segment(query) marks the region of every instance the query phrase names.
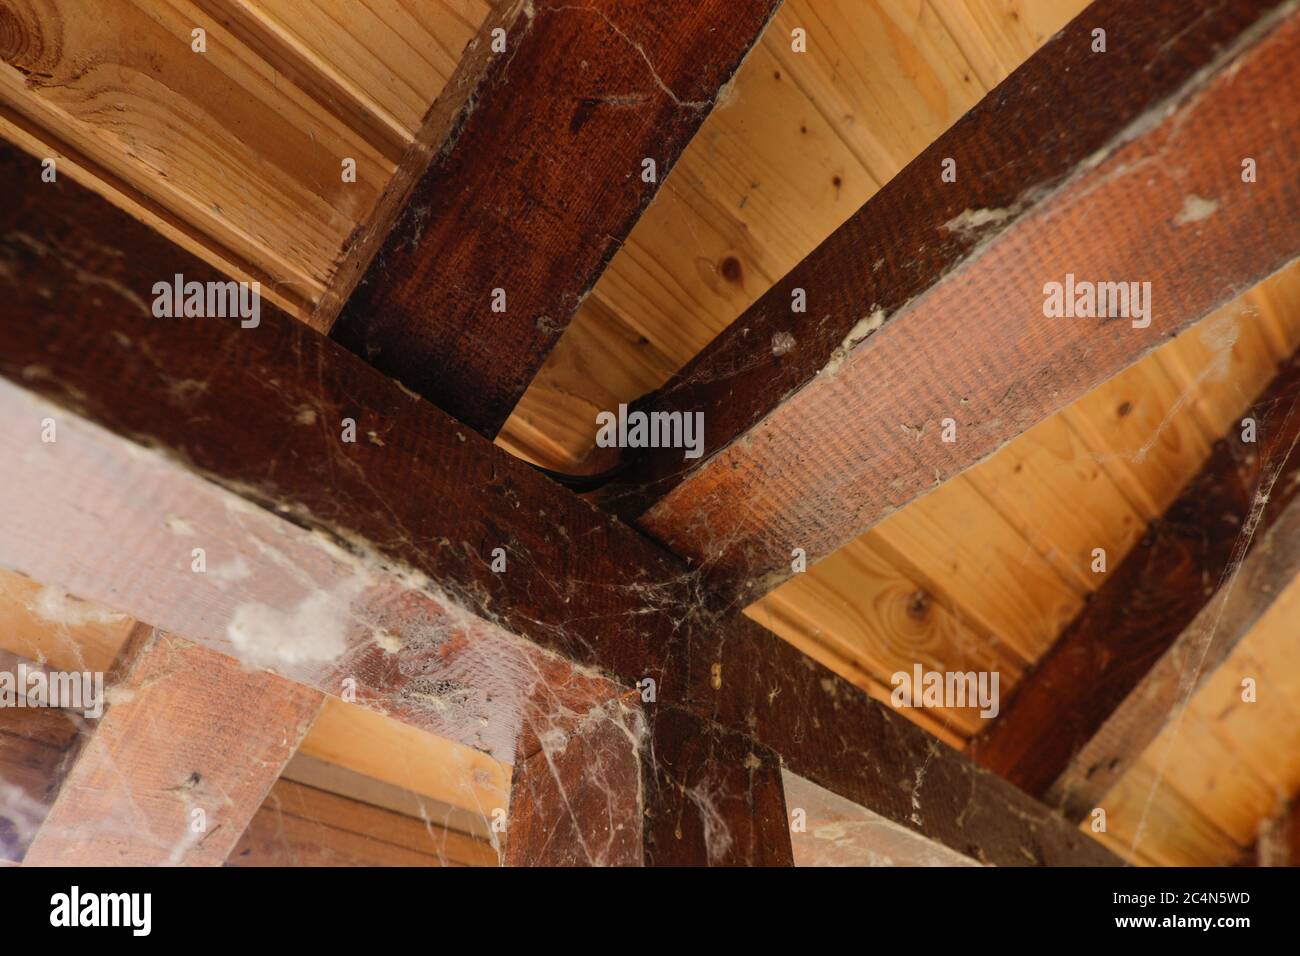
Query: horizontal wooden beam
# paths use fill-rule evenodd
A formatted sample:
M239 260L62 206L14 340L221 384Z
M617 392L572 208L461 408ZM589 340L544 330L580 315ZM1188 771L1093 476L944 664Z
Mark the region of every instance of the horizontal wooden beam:
M607 491L610 504L676 552L692 559L748 603L789 577L795 547L812 560L824 556L1070 402L1300 254L1300 70L1300 14L1293 2L1254 0L1205 8L1175 0L1098 0L905 169L673 378L642 410L703 414L703 457L687 460L681 448L647 450L632 481ZM1106 306L1112 317L1055 317L1051 282L1087 315L1085 288L1121 282L1134 299Z
M427 165L334 327L334 338L487 437L495 436L602 271L622 243L779 4L777 0L529 0L510 4L487 23L429 118L436 132L421 131Z
M217 318L156 318L151 306L155 281L221 282L224 277L71 182L41 183L39 162L9 148L0 157L5 199L0 215L0 284L10 298L1 327L0 390L5 528L0 564L338 696L354 692L358 702L511 762L533 712L565 709L581 714L646 676L662 681L662 650L678 626L668 612L642 613L652 596L671 604L686 587L673 558L488 443L338 346L264 303L256 328ZM586 668L592 664L623 679L622 686ZM131 542L132 562L119 559L122 541ZM55 441L41 441L47 419Z
M878 702L746 618L738 618L713 640L695 641L681 666L686 677L685 708L706 717L719 733L738 728L755 743L780 756L783 767L893 822L979 862L1002 866L1045 865L1115 865L1119 861L1089 837L1067 825L1059 815L924 731L900 712Z
M319 692L263 672L248 671L233 660L172 637L148 631L123 653L131 656L113 690L114 697L77 756L23 860L24 865L47 866L166 865L220 865L238 841L313 720L323 701Z
M254 328L230 318L155 318L149 303L153 283L182 272L187 280L218 280L204 266L73 183L40 184L38 163L12 151L0 151L0 291L8 306L0 321L0 563L294 680L480 749L505 762L524 761L635 686L657 689L655 708L670 704L769 750L792 769L902 825L929 832L946 845L979 846L992 862L1113 861L1112 857L1025 797L752 623L701 587L698 575L647 539L553 483L320 335L267 307Z
M1200 685L1209 678L1300 571L1300 358L1293 357L1243 417L1215 446L1208 461L1120 565L1111 574L1033 672L1023 680L999 718L970 745L971 757L1035 796L1046 797L1073 819L1083 819L1133 765ZM1252 442L1242 441L1248 426Z

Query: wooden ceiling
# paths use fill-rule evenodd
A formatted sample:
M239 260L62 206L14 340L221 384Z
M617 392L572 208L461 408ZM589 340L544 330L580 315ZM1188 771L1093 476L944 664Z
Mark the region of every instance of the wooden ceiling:
M345 4L282 0L25 1L7 5L0 20L0 133L39 157L58 156L60 169L227 273L262 281L273 301L310 324L349 248L371 217L432 104L490 9L482 0L369 0ZM598 282L497 439L517 456L563 472L598 471L608 463L594 447L595 414L658 388L1087 4L1079 0L787 0ZM1107 577L1091 570L1097 547L1115 569L1300 343L1300 269L1274 277L753 604L747 615L879 699L889 699L889 675L918 661L936 670L997 670L1007 699ZM1107 845L1138 864L1233 864L1253 845L1260 824L1300 791L1300 585L1285 592L1108 799ZM463 863L496 862L481 820L506 802L510 769L486 756L332 700L245 836L232 862L415 862L411 854ZM71 617L75 626L38 613L49 592L6 578L7 650L31 660L108 665L130 629L131 621ZM906 713L954 748L964 748L984 723L973 708ZM30 793L46 788L72 738L65 729L36 728L28 738L45 748L26 761ZM437 835L391 792L375 797L374 781L430 798ZM312 829L331 822L348 835L322 856ZM208 53L196 59L188 49L193 25L206 24ZM365 838L339 799L368 807ZM808 53L792 53L789 37L796 26L809 33ZM360 776L344 785L321 785L333 766ZM1240 702L1243 676L1262 687L1257 704ZM340 181L339 156L356 159L356 183Z

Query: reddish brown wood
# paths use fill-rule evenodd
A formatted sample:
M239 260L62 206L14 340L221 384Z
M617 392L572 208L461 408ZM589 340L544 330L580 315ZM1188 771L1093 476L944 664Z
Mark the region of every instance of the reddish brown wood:
M1114 860L1027 798L718 602L679 560L406 391L334 343L265 306L257 329L212 318L156 319L149 309L151 284L179 272L197 281L221 278L119 211L72 183L38 184L39 163L9 149L0 154L0 453L0 564L134 616L334 695L352 677L358 702L510 760L529 754L647 676L657 681L657 704L691 712L720 735L716 753L730 753L727 734L747 737L817 783L964 853L974 845L993 863ZM208 548L208 573L191 572L191 547ZM58 442L39 442L44 417L58 421ZM344 418L355 420L357 442L340 441ZM507 551L507 570L490 570L495 547ZM724 670L717 690L709 680L714 662ZM250 619L271 622L247 639Z
M743 735L712 724L686 711L670 706L657 709L653 721L653 746L643 753L643 777L646 795L646 861L652 866L793 866L790 834L778 755Z
M1069 817L1082 820L1133 764L1197 684L1209 676L1300 570L1300 363L1294 356L1246 415L1258 422L1258 443L1243 444L1239 424L1216 444L1208 461L1135 548L1111 574L1033 672L1023 679L999 718L970 745L971 757L1037 797L1054 790L1053 802L1064 805Z
M151 315L152 283L180 274L195 281L221 280L210 268L72 182L40 184L38 162L9 148L0 152L0 285L8 305L0 321L0 414L1 563L64 589L338 695L352 678L359 702L512 760L531 714L581 714L646 676L661 680L662 651L679 625L669 609L689 594L672 557L401 388L356 357L265 303L256 329L217 318L161 319ZM344 630L328 654L259 655L232 643L231 628L242 617L300 620L309 646L321 624L307 600L324 593L326 619ZM47 415L58 422L59 442L41 444L41 422ZM191 572L191 548L206 547L209 573ZM356 442L341 441L345 418L355 422ZM507 556L506 572L491 570L496 547ZM132 562L120 561L121 541L131 541ZM574 665L597 665L621 684Z
M246 671L236 662L170 636L156 634L139 648L126 676L61 785L58 796L25 855L24 865L220 865L238 841L321 707L320 693L269 674ZM203 811L199 829L195 811Z
M569 734L541 734L539 751L515 763L512 779L510 814L505 847L505 863L510 866L640 866L644 859L639 755L644 744L645 724L639 705L620 700L591 711Z
M647 402L655 410L704 411L705 458L687 462L679 449L651 450L635 485L609 491L611 504L677 553L693 559L749 602L789 576L792 547L819 558L994 450L1300 254L1300 16L1293 5L1257 0L1206 7L1174 0L1103 0L1092 5L902 172ZM1044 286L1071 274L1090 281L1150 281L1152 307L1150 327L1134 328L1128 319L1045 318ZM1252 184L1241 181L1245 156L1267 171ZM1094 27L1107 29L1107 53L1090 52ZM944 158L956 159L957 183L940 181ZM807 312L791 313L792 290L806 290ZM956 423L956 442L941 440L946 417ZM778 334L795 347L772 350Z
M1004 866L1045 865L1120 865L1118 858L1049 809L922 730L905 716L874 700L746 618L739 618L712 636L695 641L680 671L686 679L686 708L725 728L738 728L760 746L780 755L785 767L888 820L982 863Z
M334 328L334 338L481 433L494 437L607 263L623 241L775 10L778 0L530 0L507 26L507 51L486 58L478 76L454 79L447 93L460 103L446 136ZM657 164L652 183L641 177L645 158ZM505 292L505 312L492 310L495 289Z

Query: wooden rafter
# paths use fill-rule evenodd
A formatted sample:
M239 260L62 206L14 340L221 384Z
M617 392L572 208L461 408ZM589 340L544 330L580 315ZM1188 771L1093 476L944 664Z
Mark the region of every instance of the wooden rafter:
M267 673L246 670L236 661L145 627L123 652L122 677L109 704L61 784L58 795L23 859L24 865L221 865L238 841L323 703L318 692Z
M1112 573L1016 693L998 720L972 743L971 756L1035 796L1048 796L1072 818L1082 819L1125 774L1199 685L1203 684L1300 572L1300 388L1300 361L1293 357L1255 404L1215 446L1210 458L1139 544ZM1248 427L1251 441L1242 441Z
M621 244L779 4L773 0L588 0L532 0L507 4L485 24L403 164L424 163L390 232L379 225L356 239L341 279L369 266L333 327L334 338L487 437L495 436L613 254Z
M637 704L617 700L595 710L568 733L550 737L537 752L516 764L512 780L511 823L506 843L506 865L601 866L641 866L644 852L640 776L640 749L644 746L645 720Z
M1292 212L1300 200L1290 131L1300 128L1300 16L1293 5L1263 0L1204 8L1171 0L1100 0L1083 13L906 168L645 404L647 411L704 412L704 458L685 461L680 449L651 450L633 481L606 494L618 511L751 601L789 576L794 547L816 560L997 448L1300 254L1300 229ZM1046 283L1066 284L1068 275L1083 281L1150 282L1149 315L1118 318L1046 317ZM1098 29L1106 32L1106 52L1095 51Z
M646 860L651 865L668 865L793 866L790 828L778 755L741 733L714 728L686 710L669 706L655 713L652 744L645 752L642 780L653 810L645 826Z
M676 707L733 753L766 749L799 774L943 845L994 864L1115 862L1107 852L1048 811L714 599L681 562L409 393L329 340L265 306L255 329L234 319L156 319L147 302L153 283L179 273L197 281L221 278L96 196L70 183L38 184L38 164L8 150L0 156L0 282L9 305L0 328L1 494L0 562L315 688L338 695L350 677L358 702L510 760L528 761L549 740L650 677L658 686L657 708ZM44 417L58 422L59 441L31 449ZM133 542L132 566L123 569L113 550L122 539ZM195 573L192 548L205 547L209 570ZM491 569L498 546L508 559L505 571ZM356 442L343 441L345 418L355 425ZM689 752L673 759L690 780Z

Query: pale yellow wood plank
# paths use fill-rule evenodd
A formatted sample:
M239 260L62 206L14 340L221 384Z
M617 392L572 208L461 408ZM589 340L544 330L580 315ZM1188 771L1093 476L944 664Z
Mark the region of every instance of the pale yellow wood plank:
M1121 847L1126 854L1136 856L1138 862L1169 866L1229 866L1241 856L1243 849L1192 804L1161 780L1153 767L1144 760L1134 767L1105 799L1108 845Z
M25 659L46 665L55 670L105 672L109 670L135 623L127 616L68 595L57 589L44 587L20 575L0 570L0 648Z
M484 0L351 0L345 3L314 0L238 0L261 17L270 29L282 31L362 103L373 109L411 138L428 108L456 68L465 47L483 21L490 5Z
M28 134L56 150L63 144L176 217L186 230L208 238L294 298L309 301L317 296L333 268L344 240L371 208L392 171L392 163L340 119L279 75L275 65L262 59L198 7L185 1L97 4L82 0L59 0L51 5L21 5L7 24L19 37L0 67L0 103L26 120ZM345 156L357 160L357 183L343 183L340 164ZM207 29L206 52L193 52L191 30Z
M1079 591L1070 587L1032 545L964 476L959 476L885 520L865 536L936 595L944 595L965 619L998 638L1026 660L1037 660L1083 604Z
M927 0L928 5L944 24L986 87L990 89L1007 76L1045 42L1088 6L1089 0Z
M1096 589L1105 579L1105 573L1093 573L1094 548L1106 551L1106 569L1114 569L1145 530L1145 523L1107 471L1061 415L1055 415L1033 427L988 460L967 473L970 483L1033 545L1038 553L1068 582L1083 594Z
M777 14L766 41L788 74L835 129L876 182L884 184L976 103L987 90L926 0L788 0ZM794 53L788 38L797 26L808 31L808 54Z
M1191 476L1197 472L1207 458L1211 448L1196 418L1189 394L1180 392L1157 359L1149 357L1119 374L1062 411L1065 420L1124 493L1137 512L1148 522L1164 513Z
M877 551L867 539L859 539L792 579L747 610L746 614L887 703L893 689L890 677L899 670L910 675L918 662L926 671L998 671L1000 692L1006 695L1023 674L1024 660L970 623L959 619L920 585L903 575L889 557ZM968 738L984 725L977 708L939 708L924 712L939 728L928 727L946 738ZM923 714L908 712L915 719Z
M510 769L486 755L470 748L421 731L380 714L330 697L298 752L343 767L448 804L490 817L494 809L508 807Z

